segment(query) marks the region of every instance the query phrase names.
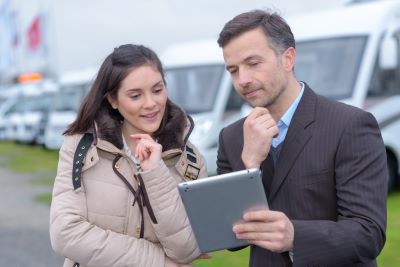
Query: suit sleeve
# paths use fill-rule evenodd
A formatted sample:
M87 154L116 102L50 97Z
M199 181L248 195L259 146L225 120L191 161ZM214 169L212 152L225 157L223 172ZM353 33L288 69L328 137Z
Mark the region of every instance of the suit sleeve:
M316 221L292 220L295 230L294 245L294 266L350 266L356 262L368 262L374 260L379 254L385 244L387 182L388 176L386 162L386 152L376 120L370 113L362 112L347 121L337 151L335 161L335 175L337 198L337 221Z
M226 141L226 137L224 135L226 128L224 128L220 133L219 138L219 142L217 158L217 173L220 174L228 173L233 171L237 171L245 169L245 167L241 159L241 151L237 155L235 154L231 151L227 152L225 149L226 147L224 142ZM247 245L244 246L228 249L230 251L237 251L245 248L249 246ZM234 159L229 161L228 157L229 156ZM229 152L233 154L226 154ZM236 162L232 164L231 161Z
M87 218L87 208L85 190L81 188L74 191L72 183L72 168L74 152L77 146L78 140L76 136L67 137L60 151L58 169L53 191L53 196L50 213L50 236L53 249L59 254L84 266L104 267L107 266L151 266L155 267L164 266L165 257L163 249L158 245L144 239L140 239L101 228L89 222Z

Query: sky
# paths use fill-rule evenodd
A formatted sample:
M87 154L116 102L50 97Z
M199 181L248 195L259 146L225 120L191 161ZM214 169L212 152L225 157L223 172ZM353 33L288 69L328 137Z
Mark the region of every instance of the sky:
M283 0L232 0L228 1L216 0L204 0L200 1L188 0L75 0L10 0L18 12L19 28L22 33L22 43L27 28L34 17L39 13L44 14L46 18L47 32L45 38L48 48L46 58L50 70L55 74L87 67L98 67L113 48L126 43L139 43L149 46L161 55L167 46L174 43L211 38L216 39L224 24L234 16L242 12L258 8L271 8L286 17L341 5L344 0L303 0L299 1ZM30 57L20 50L18 58L20 68L34 68L36 62L43 63L35 59L25 62ZM0 5L8 0L0 0Z

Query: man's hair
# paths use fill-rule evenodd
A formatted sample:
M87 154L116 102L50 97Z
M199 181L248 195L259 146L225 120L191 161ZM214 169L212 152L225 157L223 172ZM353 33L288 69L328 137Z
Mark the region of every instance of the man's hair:
M261 10L254 10L247 12L238 15L226 23L219 36L218 43L221 48L225 47L231 40L245 32L258 28L262 29L276 53L283 53L287 48L291 47L295 48L295 42L294 37L289 25L287 23L278 13Z

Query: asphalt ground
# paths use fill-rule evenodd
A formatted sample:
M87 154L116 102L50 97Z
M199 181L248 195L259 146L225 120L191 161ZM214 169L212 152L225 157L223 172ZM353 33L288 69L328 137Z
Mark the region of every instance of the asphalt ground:
M0 167L0 266L19 267L57 267L63 265L63 258L55 254L51 247L49 236L49 205L35 201L35 196L42 193L51 192L51 188L47 186L32 185L32 180L38 177L37 175L21 174L17 174L4 169Z

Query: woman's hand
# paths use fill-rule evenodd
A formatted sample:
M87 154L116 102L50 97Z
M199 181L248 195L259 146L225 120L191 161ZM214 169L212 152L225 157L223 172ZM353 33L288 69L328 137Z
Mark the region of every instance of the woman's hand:
M200 255L197 259L211 259L212 258L212 254L210 253L204 253Z
M192 264L183 264L175 263L174 261L167 257L165 257L165 265L163 266L168 267L192 267Z
M168 257L166 257L165 260L165 267L191 267L194 265L190 264L180 264L176 263ZM196 259L211 259L212 257L213 256L209 253L203 253Z
M161 160L162 146L153 140L150 135L146 134L134 134L130 136L136 141L135 157L140 160L140 164L144 172L153 169L158 165Z

